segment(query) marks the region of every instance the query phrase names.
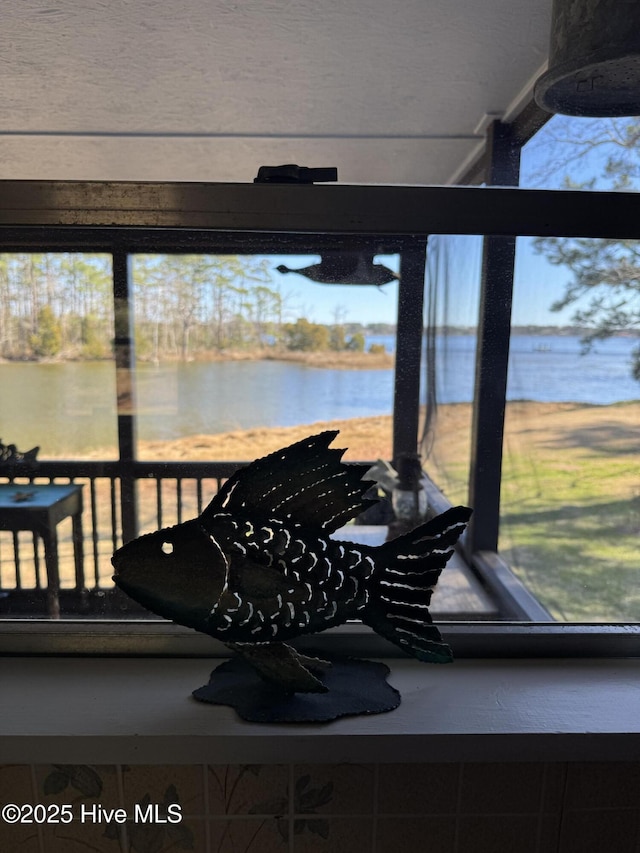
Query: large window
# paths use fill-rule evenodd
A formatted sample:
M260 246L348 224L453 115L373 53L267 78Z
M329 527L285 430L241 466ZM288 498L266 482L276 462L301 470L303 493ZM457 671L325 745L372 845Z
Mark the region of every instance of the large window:
M628 276L640 249L636 242L554 239L519 241L516 269L503 466L500 552L555 619L566 621L639 621L637 538L639 529L638 426L640 419L640 385L634 374L634 354L640 342L629 317L625 321L625 283L611 287L610 280L626 267ZM585 318L593 310L603 318L613 310L618 320L605 336L592 338L593 326ZM559 307L568 292L575 305ZM575 292L587 280L583 295Z
M135 457L141 461L199 463L204 478L207 462L249 462L316 432L338 428L348 461L374 460L391 457L394 359L398 281L393 279L377 287L362 283L318 282L304 276L286 274L319 265L322 256L175 254L134 255L132 269L135 358ZM137 485L139 532L145 532L195 516L216 492L216 479L172 478L168 469L162 483L139 478ZM373 258L377 268L386 265L397 276L398 257Z
M244 241L245 254L183 253L167 242L170 253L128 253L117 263L104 253L8 252L0 258L2 275L1 378L5 401L0 422L4 458L0 460L0 497L8 503L0 525L0 617L149 618L149 614L121 595L112 582L111 553L130 537L195 518L239 464L244 464L315 432L337 428L347 462L367 462L391 458L399 253L356 253L327 251L323 259L348 266L355 256L357 269L332 281L314 281L313 270L323 263L322 255L250 253L252 240ZM17 460L37 444L40 448L36 461ZM288 244L274 235L270 244L286 249ZM303 247L315 248L313 237Z
M239 465L320 429L339 426L348 461L370 463L420 453L432 510L468 501L499 535L491 546L483 523L472 525L434 600L434 615L455 636L460 620L475 619L478 637L486 620L631 621L638 617L634 597L637 484L633 482L634 430L633 326L616 331L583 356L577 340L586 334L560 314L554 324L544 312L581 269L564 263L570 251L630 264L635 254L636 194L544 193L473 188L332 188L330 197L314 187L257 187L250 211L242 192L213 186L184 191L177 205L175 191L154 187L152 206L142 185L120 207L113 192L105 208L74 198L73 227L52 226L48 209L12 214L18 220L0 232L5 286L2 383L17 398L2 417L0 437L24 450L41 445L36 472L4 471L4 479L25 494L47 484L79 488L83 499L48 527L57 536L57 571L34 528L0 530L0 611L4 617L150 618L112 587L110 555L124 540L195 516ZM384 265L388 282L331 282L303 274L337 252L358 256L357 266ZM519 236L511 334L503 305L508 305L509 241ZM498 375L510 348L508 375ZM53 448L57 433L67 449ZM504 439L499 413L506 411ZM99 185L81 190L101 194Z
M640 419L640 244L633 239L544 237L518 239L515 271L501 503L500 552L557 621L639 621L637 538L639 529L638 426ZM595 119L554 116L523 149L521 182L524 186L600 190L637 190L640 164L637 143L639 128L637 118Z

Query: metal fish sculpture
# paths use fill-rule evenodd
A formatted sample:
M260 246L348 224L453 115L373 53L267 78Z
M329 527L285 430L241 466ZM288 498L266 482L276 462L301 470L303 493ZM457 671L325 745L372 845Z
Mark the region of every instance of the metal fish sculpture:
M453 656L431 620L428 607L432 590L472 512L462 505L451 509L405 535L376 547L335 540L328 536L375 502L364 496L371 484L363 480L359 467L342 463L343 450L328 448L338 431L326 431L298 442L243 467L229 479L198 518L140 537L117 550L112 558L117 586L154 613L219 639L253 665L263 677L290 692L325 692L325 685L309 670L329 664L300 654L285 642L298 636L321 631L358 618L413 657L428 662L449 662Z
M379 287L390 282L399 280L399 275L384 265L374 263L374 254L370 252L351 252L343 250L337 251L326 251L322 254L320 263L314 264L303 268L293 269L281 264L275 269L282 274L296 273L321 284L339 284L372 285Z

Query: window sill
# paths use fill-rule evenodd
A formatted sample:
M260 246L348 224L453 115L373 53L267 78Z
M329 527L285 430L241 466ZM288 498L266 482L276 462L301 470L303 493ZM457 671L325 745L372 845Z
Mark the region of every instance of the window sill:
M459 660L451 666L426 666L410 660L389 660L391 683L400 690L404 701L390 714L345 718L329 724L260 725L242 722L231 708L204 705L191 699L191 691L207 682L209 673L220 660L195 659L31 658L6 657L0 660L0 721L0 755L3 763L90 763L175 764L375 762L640 760L640 662L627 659L589 660Z

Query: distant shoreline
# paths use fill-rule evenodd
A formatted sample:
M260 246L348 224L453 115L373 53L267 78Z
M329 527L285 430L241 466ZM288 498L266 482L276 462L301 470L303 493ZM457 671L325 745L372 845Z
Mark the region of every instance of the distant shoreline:
M246 361L279 361L298 364L321 369L366 370L385 370L394 368L395 354L387 352L368 352L324 350L316 351L276 351L268 349L252 349L250 350L237 350L211 351L197 354L184 361L180 357L170 358L164 357L156 361L148 357L136 359L138 366L160 366L168 364L211 363ZM102 362L111 361L112 357L97 359L58 356L49 358L33 359L22 358L10 359L0 357L0 364L31 364L35 365Z
M395 361L394 354L388 352L378 353L324 350L314 351L298 351L263 349L253 350L228 350L216 352L205 353L191 360L199 362L250 361L281 361L289 363L297 363L312 367L330 369L391 369ZM153 363L148 361L140 363Z
M135 356L139 365L157 365L183 363L216 363L228 361L279 361L302 364L312 367L332 369L392 369L395 362L395 353L387 351L381 352L324 349L311 351L293 350L268 346L243 349L201 350L193 352L185 361L179 354L171 355L165 353L158 360L147 352ZM29 355L0 356L0 364L54 364L104 362L113 360L113 355L110 351L99 357L84 357L79 351L68 351L49 357L37 357ZM530 337L566 339L571 338L582 339L594 330L573 326L534 326L514 325L511 329L512 338ZM477 326L444 326L435 328L435 335L440 336L474 338L477 333ZM629 329L613 331L607 338L640 341L640 330ZM395 339L395 333L368 333L365 329L364 334L369 337Z

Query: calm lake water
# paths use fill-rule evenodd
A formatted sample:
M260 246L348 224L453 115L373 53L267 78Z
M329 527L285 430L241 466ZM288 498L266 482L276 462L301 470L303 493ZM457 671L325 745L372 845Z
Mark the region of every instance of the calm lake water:
M575 336L546 336L514 335L511 340L507 393L508 400L530 400L550 402L576 402L596 404L609 404L620 401L640 399L640 384L631 377L631 351L640 344L640 339L619 337L597 342L591 352L583 355L579 338ZM438 387L438 397L441 402L466 402L472 400L475 359L475 337L461 335L453 335L439 342L440 365Z
M138 432L140 439L168 439L185 435L217 432L259 426L310 424L316 421L391 413L393 394L392 370L323 370L290 363L266 361L174 364L158 366L141 365L138 374ZM26 448L39 443L42 457L116 446L115 373L113 363L80 363L52 364L0 363L1 408L0 413L0 438ZM624 337L598 343L594 352L583 356L576 337L515 336L512 340L508 392L509 399L579 402L601 404L640 398L640 385L629 376L630 353L636 341ZM475 350L474 337L454 334L440 341L438 395L440 402L469 402L472 396ZM376 338L390 347L392 339Z

